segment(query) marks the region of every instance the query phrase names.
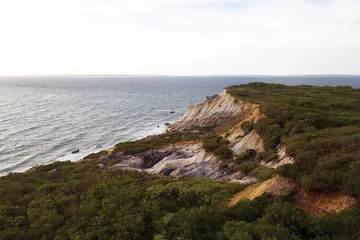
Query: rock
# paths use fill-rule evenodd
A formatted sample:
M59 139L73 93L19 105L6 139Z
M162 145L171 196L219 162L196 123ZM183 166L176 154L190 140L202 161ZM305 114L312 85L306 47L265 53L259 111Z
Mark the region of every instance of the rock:
M72 150L72 154L76 154L80 152L80 150L78 149L73 151Z
M175 172L173 171L177 169L173 168L164 168L160 173L164 175L164 176L168 176L173 172Z
M281 143L276 147L277 155L277 159L269 162L267 163L263 161L260 164L264 165L269 168L277 168L282 165L287 164L293 164L295 163L295 159L287 153L287 149L285 144Z
M106 156L102 156L98 159L101 161L106 161L110 160L110 155L104 155Z
M97 165L99 166L101 170L105 170L106 166L104 163L101 163Z
M169 122L165 122L164 124L165 126L169 126L171 124Z
M142 158L141 168L144 169L153 167L156 164L166 157L172 155L174 152L174 150L170 150L162 152L156 151L150 151L145 153Z

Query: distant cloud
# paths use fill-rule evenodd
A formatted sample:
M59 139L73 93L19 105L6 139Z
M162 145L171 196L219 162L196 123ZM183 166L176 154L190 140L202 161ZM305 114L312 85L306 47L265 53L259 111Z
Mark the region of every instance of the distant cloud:
M360 60L359 44L360 40L360 1L355 0L162 0L33 0L2 1L0 9L0 75L13 74L97 73L170 74L292 74L339 73L360 74L360 70L357 64Z

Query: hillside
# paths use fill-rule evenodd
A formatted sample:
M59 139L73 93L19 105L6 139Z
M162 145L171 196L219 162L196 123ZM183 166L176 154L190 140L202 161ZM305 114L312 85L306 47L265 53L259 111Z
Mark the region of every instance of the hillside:
M0 178L0 239L234 239L359 239L360 228L357 223L360 219L358 204L360 189L360 90L345 86L339 87L287 86L279 84L249 83L250 84L228 87L221 94L207 97L204 103L190 106L181 118L169 127L166 133L131 142L119 143L111 149L87 156L77 163L61 162L36 167L24 173L14 173Z

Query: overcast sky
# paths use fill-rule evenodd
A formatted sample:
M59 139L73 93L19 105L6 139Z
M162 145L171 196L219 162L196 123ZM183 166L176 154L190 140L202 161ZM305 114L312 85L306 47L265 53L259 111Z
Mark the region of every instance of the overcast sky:
M284 75L289 74L360 74L360 0L0 0L0 75L74 74L155 74L178 75L256 74Z

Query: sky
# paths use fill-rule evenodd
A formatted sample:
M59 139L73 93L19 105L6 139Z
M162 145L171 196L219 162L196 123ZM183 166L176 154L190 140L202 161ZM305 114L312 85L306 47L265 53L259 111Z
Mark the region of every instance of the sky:
M174 75L270 75L327 74L360 74L360 0L0 0L0 75L5 76L13 75L100 74Z

